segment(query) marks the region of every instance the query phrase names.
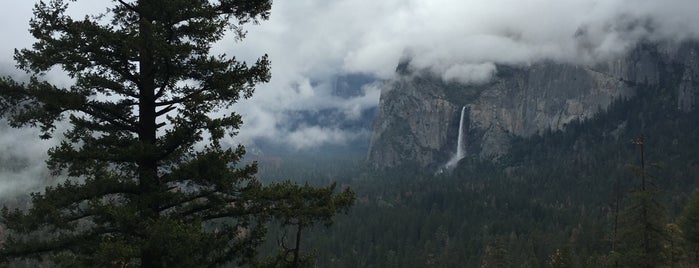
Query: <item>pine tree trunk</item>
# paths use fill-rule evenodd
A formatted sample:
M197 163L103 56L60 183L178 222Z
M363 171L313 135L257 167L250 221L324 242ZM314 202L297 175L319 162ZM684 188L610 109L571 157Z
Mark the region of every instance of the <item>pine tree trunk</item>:
M139 71L140 75L139 94L139 139L143 150L138 161L138 175L140 189L144 197L141 201L139 209L142 215L141 222L148 224L153 219L158 219L158 214L157 203L153 197L157 192L159 187L158 183L157 164L154 153L156 142L156 116L154 70L154 64L152 48L150 47L152 35L151 24L148 18L141 14L139 25L139 32L141 39L139 58ZM161 258L158 253L157 245L150 243L146 243L146 248L142 251L141 261L142 267L162 267ZM139 0L139 6L143 6L144 0ZM147 240L150 234L143 234ZM143 228L146 230L151 228Z
M296 238L294 252L294 256L293 260L292 267L296 268L300 267L300 244L302 228L302 223L299 221L297 228Z

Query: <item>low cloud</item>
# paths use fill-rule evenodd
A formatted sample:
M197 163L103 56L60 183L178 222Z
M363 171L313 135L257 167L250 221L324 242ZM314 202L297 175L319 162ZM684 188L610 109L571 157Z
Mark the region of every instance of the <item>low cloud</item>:
M435 70L442 74L442 79L447 82L452 81L460 82L464 84L473 83L477 84L486 82L490 80L492 76L497 71L495 66L492 62L490 62L479 64L456 64L451 66L444 71Z
M617 0L596 0L528 1L508 0L468 1L446 0L334 0L274 2L271 20L249 28L248 37L240 43L222 42L220 49L230 54L243 55L251 62L257 56L268 52L273 63L271 83L260 86L252 100L238 106L246 121L241 132L247 140L259 136L293 133L294 129L283 129L284 114L289 111L332 107L348 110L348 120L360 110L378 105L378 97L369 90L364 96L371 101L350 111L352 100L338 100L329 95L329 88L321 85L334 75L345 73L364 73L383 79L393 79L398 62L407 53L411 54L410 68L430 70L445 80L463 83L481 83L487 81L496 71L496 64L528 65L543 60L587 64L605 60L623 53L641 40L678 42L699 37L699 2L694 0L636 0L632 2ZM324 136L333 136L332 128L317 127L328 132ZM339 141L342 139L317 139L318 143ZM281 136L275 138L292 144L297 142ZM307 81L321 81L319 86Z
M32 191L40 191L42 186L53 181L45 164L47 157L47 150L58 142L55 140L42 140L38 139L39 131L35 129L18 129L10 128L5 120L0 120L0 152L3 152L0 156L0 199L5 199L14 197L19 193L24 193Z
M335 128L330 128L319 126L303 126L288 134L288 143L299 149L305 149L314 147L324 143L339 144L344 144L348 142L351 136L339 129Z
M354 96L339 96L333 93L333 81L327 81L313 85L308 80L292 83L286 92L282 92L283 97L277 97L268 99L256 96L237 105L238 110L242 115L245 123L236 140L245 144L253 145L256 139L265 139L281 146L297 149L307 149L329 144L342 145L360 138L368 138L368 133L357 133L365 130L349 129L342 126L349 122L365 120L364 116L367 111L376 107L380 94L382 83L378 82L367 84L358 89ZM304 118L312 118L318 125L309 125ZM316 135L316 139L309 136Z
M245 124L237 141L251 143L258 138L272 139L293 146L283 135L299 131L285 123L285 114L296 111L341 110L347 117L340 120L356 120L365 111L378 105L378 90L357 89L357 94L349 98L333 95L334 81L339 76L349 73L365 74L380 79L393 79L398 62L407 51L412 55L411 68L430 70L445 80L463 83L481 83L488 80L496 71L496 64L526 65L543 60L550 60L585 64L607 59L624 52L640 40L666 40L678 42L699 37L699 2L692 0L636 0L631 3L621 0L563 0L559 1L479 0L469 1L447 0L313 0L309 1L275 1L270 20L246 27L248 35L241 43L229 37L215 45L214 52L232 55L251 63L264 54L269 54L272 64L272 82L259 86L252 99L244 101L233 107L244 116ZM31 46L31 39L26 30L32 3L20 1L1 11L3 25L19 25L5 30L9 41L0 45L0 65L11 61L11 49ZM70 11L76 15L104 10L104 6L112 1L75 2ZM318 129L326 130L331 137L333 126L317 125ZM318 139L318 144L331 143L342 139Z

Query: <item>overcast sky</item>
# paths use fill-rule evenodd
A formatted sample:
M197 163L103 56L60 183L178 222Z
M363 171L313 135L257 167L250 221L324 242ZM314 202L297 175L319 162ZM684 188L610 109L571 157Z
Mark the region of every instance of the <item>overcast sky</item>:
M268 53L272 61L272 82L259 87L253 99L241 105L246 124L241 132L242 140L263 136L285 141L291 146L303 147L325 142L342 142L357 136L356 133L345 133L331 126L312 126L291 130L283 126L288 110L308 110L331 107L345 109L348 114L374 106L378 103L379 87L365 87L363 97L351 99L339 99L331 96L323 84L311 88L309 81L325 81L337 73L355 72L372 74L382 79L391 79L399 59L407 54L413 57L413 68L428 69L444 79L468 83L479 83L487 80L496 72L494 63L527 64L546 59L584 64L605 59L622 53L640 39L682 40L699 36L699 1L695 0L545 0L322 0L274 1L271 20L250 28L248 36L242 43L224 42L218 48L229 53L250 57ZM287 139L277 137L296 137Z
M349 132L332 125L318 125L288 126L288 116L291 111L314 111L334 108L342 111L346 120L355 120L360 112L378 105L380 90L379 84L366 86L353 98L340 98L330 93L333 77L346 73L362 73L375 76L383 80L390 80L400 58L409 54L412 58L412 67L430 70L443 79L467 83L480 83L487 80L496 72L495 63L527 65L544 59L582 64L603 60L621 54L640 39L680 41L699 37L699 0L415 0L289 0L274 2L270 20L247 27L247 38L238 43L230 37L215 45L215 52L224 52L252 62L267 52L272 62L272 82L258 87L253 98L233 107L242 114L245 123L236 141L253 146L255 139L265 138L291 148L307 148L325 144L342 144L367 134ZM0 33L3 37L0 43L0 74L19 76L12 60L12 49L28 47L33 43L27 31L33 0L0 0ZM37 143L32 130L10 130L0 138L0 150L5 154L9 151L21 158L31 159L37 165L41 165L45 150L52 142ZM101 10L112 1L100 0L83 0L73 4L72 12L77 15ZM0 179L0 196L9 185L27 185L16 180ZM47 79L66 86L71 82L60 75L51 74ZM29 144L29 150L18 150L19 144Z

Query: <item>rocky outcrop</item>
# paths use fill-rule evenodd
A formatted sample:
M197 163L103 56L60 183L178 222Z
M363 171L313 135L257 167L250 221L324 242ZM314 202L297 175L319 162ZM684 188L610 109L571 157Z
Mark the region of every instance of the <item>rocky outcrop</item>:
M384 87L374 125L369 150L369 159L377 168L394 167L403 164L419 163L422 167L435 160L444 158L443 154L450 139L455 139L450 131L457 115L457 105L447 100L441 88L443 84L426 79L405 77L388 83Z
M674 55L673 61L680 63L676 65L682 69L681 79L678 88L678 108L682 111L687 112L697 109L697 95L699 95L699 43L687 43L682 45Z
M428 72L408 71L406 62L401 63L396 71L401 75L393 81L387 82L382 93L367 159L376 168L388 168L406 165L416 165L422 168L437 169L455 153L459 118L461 107L467 107L468 124L466 138L466 155L490 159L497 158L507 151L511 136L530 136L549 129L560 130L573 120L584 120L607 108L613 100L632 96L636 90L658 86L678 87L678 109L686 111L694 109L699 79L699 47L694 43L686 43L678 46L642 44L623 57L591 66L576 65L550 62L542 62L526 66L497 66L497 74L489 83L480 85L464 85L453 82L445 82ZM678 77L676 82L668 81L667 76Z

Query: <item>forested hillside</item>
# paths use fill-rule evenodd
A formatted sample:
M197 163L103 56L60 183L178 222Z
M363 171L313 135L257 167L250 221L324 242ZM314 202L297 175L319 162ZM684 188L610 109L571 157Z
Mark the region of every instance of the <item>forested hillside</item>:
M662 221L662 236L659 240L658 265L680 267L696 262L696 252L691 250L678 228L682 213L693 190L699 186L699 112L684 113L677 111L675 90L669 79L657 87L643 87L635 97L617 101L607 110L590 120L570 124L562 131L548 131L532 137L516 139L511 145L510 153L494 162L472 158L463 159L454 171L436 176L407 166L380 173L361 169L356 156L313 161L315 168L307 169L300 165L281 169L296 175L295 179L323 182L334 179L350 185L357 193L357 203L347 216L340 216L331 229L318 229L306 237L306 248L317 248L317 266L322 267L541 267L566 263L574 267L596 267L632 264L622 258L634 258L632 253L623 254L623 239L634 239L621 234L635 232L631 217L635 204L632 197L640 190L640 147L631 140L643 135L645 139L645 171L649 191L653 193L660 209L649 216Z

